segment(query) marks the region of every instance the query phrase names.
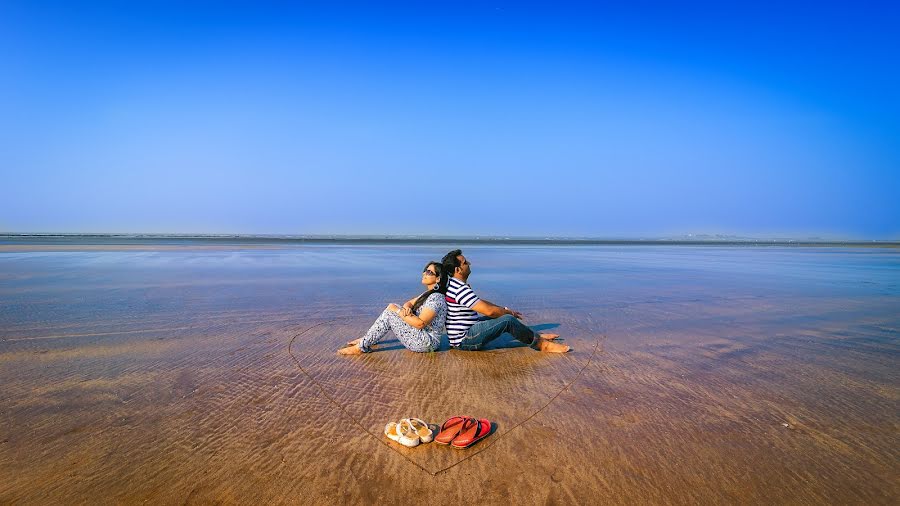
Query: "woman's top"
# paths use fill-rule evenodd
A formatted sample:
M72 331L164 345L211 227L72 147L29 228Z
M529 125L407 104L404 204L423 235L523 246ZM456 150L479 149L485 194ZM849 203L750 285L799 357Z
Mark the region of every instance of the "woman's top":
M440 338L444 331L447 315L447 305L444 294L438 293L432 293L420 307L416 315L419 316L423 308L428 307L434 311L435 316L430 323L423 328L432 340L439 342Z

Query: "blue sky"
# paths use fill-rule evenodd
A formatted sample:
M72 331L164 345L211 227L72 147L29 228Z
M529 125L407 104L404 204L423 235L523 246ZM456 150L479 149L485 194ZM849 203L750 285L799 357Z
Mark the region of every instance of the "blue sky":
M193 2L4 2L0 6L0 93L0 232L133 232L307 234L378 234L647 237L700 233L799 237L900 238L900 44L898 7L875 3L722 6L717 3L628 2L628 7L606 7L588 3L464 2L381 3Z

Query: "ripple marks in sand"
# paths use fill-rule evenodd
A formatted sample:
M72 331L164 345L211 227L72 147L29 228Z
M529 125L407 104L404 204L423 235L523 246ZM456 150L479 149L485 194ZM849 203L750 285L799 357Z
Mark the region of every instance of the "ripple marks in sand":
M529 350L505 349L475 354L457 350L423 355L400 350L383 355L379 353L354 358L336 357L332 350L339 346L343 336L359 334L359 324L348 318L336 318L308 326L293 336L288 345L288 352L302 373L314 383L319 392L362 432L425 473L436 476L486 451L508 434L543 411L578 379L597 354L601 338L585 343L581 349L591 349L585 361L571 360L572 356L550 356L534 353ZM495 410L502 393L517 390L518 395L510 400L508 395L501 398L511 403L502 412L514 413L493 436L464 454L437 453L432 445L417 454L389 443L380 432L383 421L372 422L373 415L379 420L391 419L389 413L410 412L436 412L437 405L430 410L422 407L434 402L434 397L417 392L418 402L410 402L404 397L417 382L426 387L438 387L434 392L444 411L469 412L458 408L466 396L453 395L467 388L448 390L448 385L477 385L480 401L469 406L480 406L482 413L492 405ZM305 337L315 339L321 352L301 351L297 345ZM555 372L563 381L548 393L547 385ZM515 408L524 404L520 400L530 398L525 410ZM524 382L514 371L518 371L530 381ZM361 362L371 358L370 364Z

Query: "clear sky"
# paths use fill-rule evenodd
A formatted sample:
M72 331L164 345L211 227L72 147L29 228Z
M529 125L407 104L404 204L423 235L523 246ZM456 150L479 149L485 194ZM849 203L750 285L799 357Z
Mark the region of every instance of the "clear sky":
M0 231L312 234L377 234L652 237L698 233L900 239L900 7L891 2L732 3L626 2L628 7L603 7L593 3L463 2L384 3L321 2L292 7L291 2L53 2L4 0L0 10Z

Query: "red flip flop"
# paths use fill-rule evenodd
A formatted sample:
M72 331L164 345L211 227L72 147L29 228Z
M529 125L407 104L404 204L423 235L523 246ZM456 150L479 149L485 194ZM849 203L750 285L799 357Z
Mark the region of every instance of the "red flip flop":
M455 448L462 449L470 447L480 440L488 436L492 429L492 423L487 419L476 420L473 418L469 418L464 426L460 431L458 436L452 440L451 445Z
M439 434L435 437L433 441L444 445L449 444L457 437L467 419L471 417L453 416L442 424Z

